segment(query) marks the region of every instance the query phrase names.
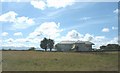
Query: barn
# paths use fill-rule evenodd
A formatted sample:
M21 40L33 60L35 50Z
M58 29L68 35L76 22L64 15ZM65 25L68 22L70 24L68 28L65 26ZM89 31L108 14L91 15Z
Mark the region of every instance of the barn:
M63 51L61 52L68 51L92 51L92 45L95 45L91 42L87 41L81 41L77 40L79 41L62 41L59 43L55 45L55 47L57 50L58 51Z

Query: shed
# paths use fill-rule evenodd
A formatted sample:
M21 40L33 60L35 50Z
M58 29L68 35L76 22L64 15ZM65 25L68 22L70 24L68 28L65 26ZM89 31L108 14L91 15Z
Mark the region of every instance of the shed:
M92 45L95 45L91 42L87 41L81 41L77 40L79 41L62 41L59 43L55 45L55 47L57 50L58 51L64 51L62 52L67 51L92 51Z

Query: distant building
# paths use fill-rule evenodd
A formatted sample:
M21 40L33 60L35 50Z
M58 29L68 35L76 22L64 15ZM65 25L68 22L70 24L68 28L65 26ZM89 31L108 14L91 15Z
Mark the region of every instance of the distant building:
M58 51L64 51L62 52L67 51L92 51L92 45L94 45L94 44L88 41L63 41L55 45L55 47L57 50Z

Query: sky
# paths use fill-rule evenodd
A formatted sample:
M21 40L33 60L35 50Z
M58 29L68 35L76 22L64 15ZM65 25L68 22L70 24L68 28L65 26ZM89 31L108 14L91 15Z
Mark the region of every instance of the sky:
M102 45L113 44L117 44L118 42L118 2L79 2L75 0L32 0L28 2L4 2L4 0L0 4L2 10L0 12L0 24L2 24L0 27L2 29L0 37L3 37L0 39L0 43L2 43L2 46L6 46L23 47L39 47L40 43L41 40L45 37L52 39L55 41L55 44L59 43L61 41L78 41L76 40L85 41L89 41L94 43L96 45L92 46L95 48L99 48Z

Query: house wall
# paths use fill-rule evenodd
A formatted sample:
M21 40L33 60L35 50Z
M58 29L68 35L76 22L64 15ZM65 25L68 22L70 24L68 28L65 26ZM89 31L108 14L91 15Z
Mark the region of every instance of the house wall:
M78 51L91 51L92 49L92 45L90 44L79 44L78 47Z
M56 45L57 47L56 46L57 51L70 51L70 49L71 49L73 44L58 44Z
M79 43L74 45L78 46L78 49L73 50L75 51L91 51L92 49L92 45L90 44ZM58 50L56 51L70 51L74 44L57 44L55 48Z

